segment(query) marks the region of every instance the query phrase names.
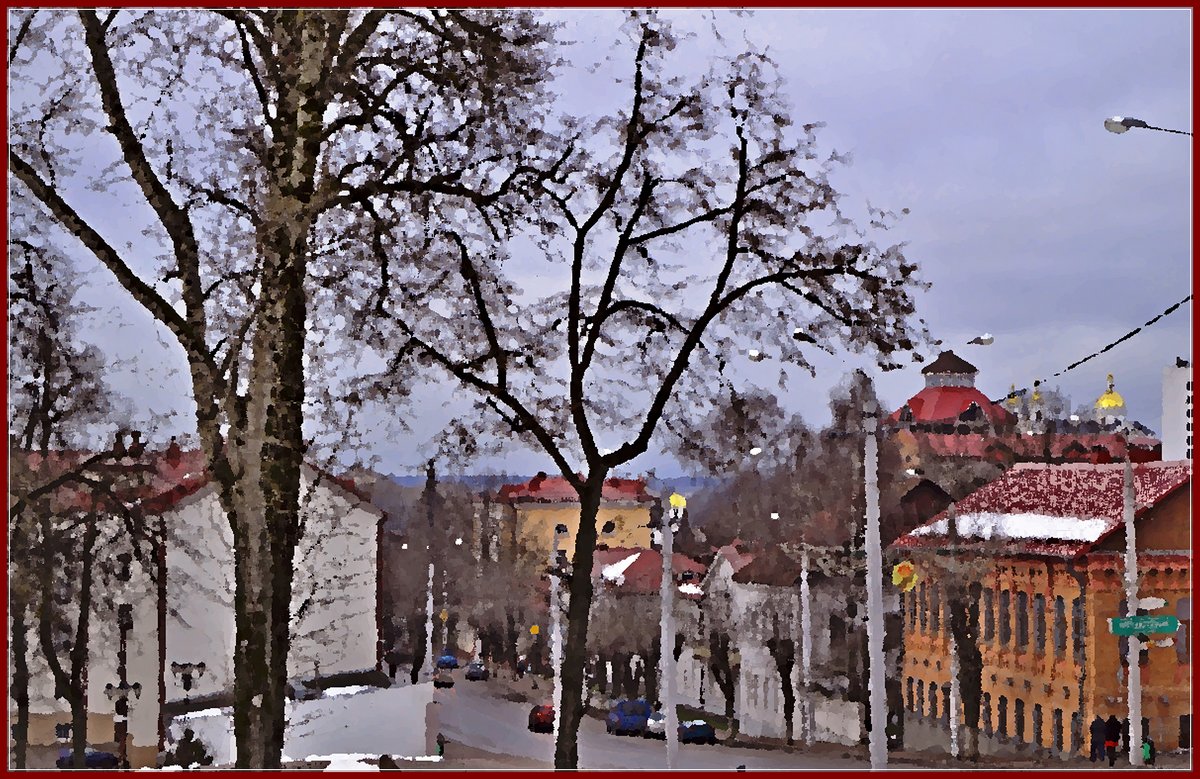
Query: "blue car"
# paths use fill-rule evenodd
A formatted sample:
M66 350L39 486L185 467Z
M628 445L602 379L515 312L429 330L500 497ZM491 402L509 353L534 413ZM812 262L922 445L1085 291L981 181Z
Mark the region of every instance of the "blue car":
M631 700L623 699L613 705L606 718L606 729L609 734L626 735L634 734L644 736L647 731L648 723L652 710L650 704L643 699Z
M449 654L445 654L437 658L436 663L436 667L439 669L457 669L459 665L457 658L453 655Z
M694 720L681 723L678 728L678 736L681 743L707 744L711 745L717 742L715 731L712 725L702 720Z
M119 767L119 761L117 756L109 752L98 751L91 748L85 748L85 767L91 769L115 769ZM69 749L62 749L55 763L58 768L68 769L73 767L73 752Z

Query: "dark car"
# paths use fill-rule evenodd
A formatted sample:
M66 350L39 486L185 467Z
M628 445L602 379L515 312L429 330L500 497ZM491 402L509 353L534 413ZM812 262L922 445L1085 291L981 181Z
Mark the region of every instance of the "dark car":
M643 699L631 700L623 699L614 704L611 708L606 718L606 729L609 734L625 735L634 734L644 736L647 731L648 721L652 711L650 704Z
M442 672L437 672L433 678L433 684L435 688L450 688L454 686L454 680L451 674Z
M717 743L715 731L712 725L702 720L692 720L680 724L678 728L679 741L683 743L706 744L712 745Z
M471 663L467 666L466 675L466 679L472 681L487 680L489 677L489 671L482 662L476 661Z
M554 708L550 705L543 704L541 705L536 705L530 710L528 721L528 730L535 732L543 732L548 733L553 731L555 715Z
M117 756L111 753L87 748L85 752L85 767L90 769L94 768L101 769L115 769L119 767L119 760ZM60 750L56 763L57 768L69 769L73 767L73 752L68 749Z
M445 654L437 658L436 663L436 667L440 669L457 669L459 665L457 658L451 654Z

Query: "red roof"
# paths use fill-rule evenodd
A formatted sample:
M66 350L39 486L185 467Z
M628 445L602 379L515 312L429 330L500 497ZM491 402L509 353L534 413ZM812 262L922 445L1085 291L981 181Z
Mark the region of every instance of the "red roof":
M1024 463L1017 465L1003 476L967 496L953 507L957 516L980 514L1015 515L1030 514L1054 517L1104 520L1107 526L1095 541L1062 541L1047 534L1045 538L1028 538L1007 545L1009 553L1074 557L1086 552L1117 528L1123 520L1123 500L1124 464L1078 464L1054 465L1039 463ZM1171 461L1134 464L1135 505L1138 517L1179 488L1191 483L1191 461ZM894 549L940 547L945 545L945 533L928 533L924 535L909 533L893 543ZM943 512L925 524L931 526L945 519L947 514Z
M918 446L938 457L954 457L1003 460L1011 456L1018 460L1040 460L1046 458L1047 444L1050 458L1079 462L1107 462L1124 459L1127 451L1125 438L1115 433L1064 433L1025 435L1014 433L1000 435L931 433L921 430L907 431ZM1160 456L1156 448L1161 444L1158 440L1144 436L1129 437L1129 453L1134 462L1157 461ZM1096 447L1103 449L1103 453L1095 451Z
M916 423L926 423L950 421L957 421L960 415L973 404L978 405L995 425L1010 425L1015 423L1016 417L1010 412L995 404L980 391L973 387L936 386L925 388L909 399L907 406L912 410L912 421ZM900 422L901 408L888 417L891 422Z
M637 554L636 559L621 569L617 582L606 581L605 586L623 594L658 594L662 583L663 560L661 552L656 549L632 548L596 549L592 570L594 579L604 577L604 568L617 565ZM706 568L703 564L683 554L674 553L672 557L672 569L680 583L684 585L683 574L691 572L690 583L698 586ZM700 597L699 592L679 592L680 597L695 599Z
M578 494L566 479L560 476L548 476L544 473L540 473L527 482L501 486L497 493L497 499L503 502L573 503L579 500ZM629 479L611 478L605 480L602 490L602 500L608 502L628 501L643 502L652 502L656 499L647 493L645 480L639 479Z

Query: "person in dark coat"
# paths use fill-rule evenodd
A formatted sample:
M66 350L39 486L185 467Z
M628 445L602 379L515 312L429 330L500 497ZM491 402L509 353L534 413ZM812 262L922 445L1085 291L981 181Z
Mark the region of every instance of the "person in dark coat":
M1115 715L1110 715L1105 724L1105 746L1110 766L1111 767L1115 766L1117 755L1117 751L1121 736L1122 730L1122 725Z
M1089 727L1091 751L1090 758L1092 762L1101 761L1105 760L1106 754L1105 744L1106 728L1105 721L1097 714Z

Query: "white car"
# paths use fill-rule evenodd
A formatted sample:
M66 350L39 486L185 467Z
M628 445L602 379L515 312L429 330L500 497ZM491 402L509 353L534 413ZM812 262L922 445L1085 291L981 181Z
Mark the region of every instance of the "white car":
M657 711L650 714L647 719L647 724L644 733L645 738L665 739L665 729L666 725L665 716L662 712Z

